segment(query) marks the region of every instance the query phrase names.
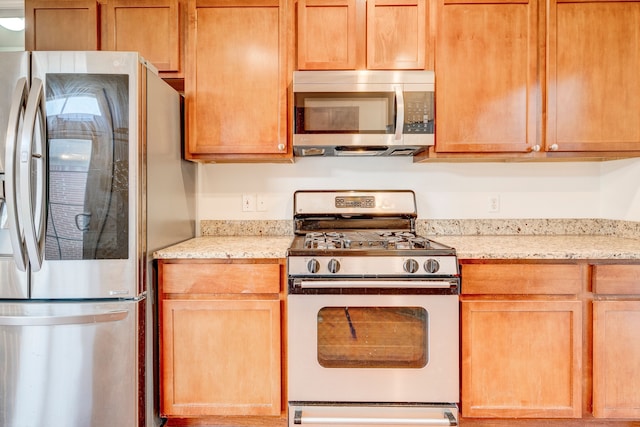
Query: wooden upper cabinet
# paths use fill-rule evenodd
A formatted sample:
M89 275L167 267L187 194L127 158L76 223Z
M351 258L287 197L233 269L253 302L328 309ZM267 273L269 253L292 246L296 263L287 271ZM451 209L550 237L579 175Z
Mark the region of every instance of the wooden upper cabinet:
M187 127L187 158L192 160L221 161L290 160L292 155L287 143L287 90L292 74L288 66L289 26L289 10L285 0L251 0L247 1L211 0L189 0L188 57L185 80Z
M104 31L103 50L132 51L137 51L161 72L162 77L182 77L181 54L182 47L180 6L178 0L106 0L105 6Z
M299 0L297 5L298 17L297 37L298 49L298 70L329 69L433 69L433 38L429 32L429 13L427 0Z
M549 150L564 151L619 151L640 150L640 36L640 1L574 1L563 1L551 0L549 4L548 43L548 106L547 145Z
M99 49L98 26L98 3L94 0L25 0L25 50L95 50Z
M364 68L363 60L364 34L364 22L363 15L365 11L364 2L360 0L298 0L298 66L299 70L320 69L349 69Z
M424 69L428 41L427 36L427 0L367 0L367 69Z
M539 104L537 43L538 39L538 0L504 0L496 2L465 0L442 0L436 44L436 108L437 114L435 152L440 153L524 153L539 149L537 141L538 124L541 108Z

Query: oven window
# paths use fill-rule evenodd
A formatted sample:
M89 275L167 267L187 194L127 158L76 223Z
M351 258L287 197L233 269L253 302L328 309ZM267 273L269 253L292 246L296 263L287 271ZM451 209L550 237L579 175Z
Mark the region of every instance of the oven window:
M423 307L325 307L319 310L317 317L317 357L320 365L327 368L423 368L428 363L428 326L428 315Z

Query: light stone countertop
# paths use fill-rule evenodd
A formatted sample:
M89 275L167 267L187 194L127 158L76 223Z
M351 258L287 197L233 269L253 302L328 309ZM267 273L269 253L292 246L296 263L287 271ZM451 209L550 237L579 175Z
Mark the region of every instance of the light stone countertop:
M197 237L154 252L153 256L157 259L196 259L219 258L286 258L287 250L294 236L209 236Z
M595 235L487 235L440 235L427 237L455 248L459 259L541 259L640 260L640 239ZM153 258L170 259L246 258L285 258L293 236L205 236L192 239L155 252Z
M451 236L428 236L436 241L456 248L456 252L459 259L561 259L618 260L640 260L640 240L636 239L597 235L552 235L548 236L534 235L494 235L472 236Z

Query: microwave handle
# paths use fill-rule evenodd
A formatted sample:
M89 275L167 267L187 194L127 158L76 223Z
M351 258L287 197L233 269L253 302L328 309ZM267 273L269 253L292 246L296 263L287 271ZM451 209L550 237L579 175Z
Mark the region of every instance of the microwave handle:
M405 110L404 109L404 99L402 85L397 85L399 86L395 86L395 90L397 110L395 132L395 140L400 141L402 140L404 121Z

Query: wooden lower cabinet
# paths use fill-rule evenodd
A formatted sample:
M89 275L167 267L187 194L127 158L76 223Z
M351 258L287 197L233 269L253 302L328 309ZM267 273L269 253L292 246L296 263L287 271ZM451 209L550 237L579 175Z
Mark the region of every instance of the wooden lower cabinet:
M577 418L582 417L583 303L577 297L586 279L586 266L522 263L462 264L461 341L461 411L463 417L494 418ZM555 284L559 290L557 295L552 294L554 288L548 284Z
M581 405L582 303L578 301L543 301L513 300L493 301L462 301L462 414L467 417L521 417L538 418L581 417Z
M594 270L594 290L596 294L593 309L593 319L594 323L593 336L593 415L599 418L640 418L640 265L595 265Z
M286 417L283 393L283 331L281 319L284 296L282 290L285 260L205 260L201 261L163 260L158 262L160 346L160 414L169 419L168 425L174 425L171 419L188 418L205 420L212 417L250 417L252 424L237 425L279 425ZM213 425L225 425L217 420ZM260 418L272 419L271 423Z

